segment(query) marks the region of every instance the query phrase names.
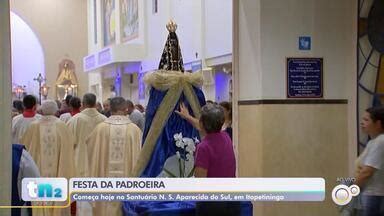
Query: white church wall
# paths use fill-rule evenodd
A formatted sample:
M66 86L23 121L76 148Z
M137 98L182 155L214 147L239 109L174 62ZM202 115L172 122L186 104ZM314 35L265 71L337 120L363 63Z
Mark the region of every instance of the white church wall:
M88 93L89 92L93 93L97 96L97 100L101 102L102 102L103 98L103 94L102 83L102 78L101 73L95 72L92 73L89 73L88 76L89 80L88 80L90 89L89 87Z
M87 1L69 0L62 1L20 0L10 0L11 10L20 16L34 31L41 43L44 51L44 58L47 83L50 88L48 97L53 98L56 96L55 91L55 82L59 72L59 64L62 60L67 58L72 60L75 64L76 68L76 73L79 83L79 96L88 91L88 75L83 72L83 57L87 55L88 36L87 29Z
M171 6L172 8L171 18L174 19L178 26L177 33L183 56L184 63L190 62L204 58L202 51L202 40L205 40L202 36L202 18L202 1L190 0L185 1L173 1ZM197 57L195 56L197 52Z
M239 57L238 55L239 62L238 75L239 79L238 83L241 83L235 91L238 90L239 100L251 100L260 99L262 94L262 86L261 79L262 81L261 62L261 41L260 34L261 36L260 23L261 15L260 0L245 0L239 1L238 28L238 41Z
M88 0L87 7L87 14L88 20L87 18L88 32L88 53L93 53L97 51L97 50L101 48L100 43L101 45L100 41L102 40L100 26L101 28L101 20L100 13L98 13L99 9L101 5L100 1L96 0Z
M205 35L205 54L206 58L212 58L232 53L232 0L204 0L205 23L204 27Z
M261 47L262 53L261 57L263 91L263 98L286 98L285 70L285 57L324 57L324 98L329 99L343 99L347 97L346 86L347 77L352 75L353 69L351 62L355 61L354 53L355 49L354 39L356 36L352 34L354 16L352 17L350 1L346 0L335 1L329 0L320 1L314 0L301 0L275 1L263 0L261 6ZM299 36L308 36L312 37L312 49L309 51L300 51L298 48L298 40ZM280 6L284 3L284 7Z
M171 0L163 0L159 1L158 5L158 9L157 13L153 13L153 9L152 0L147 2L146 8L147 18L147 57L142 62L142 71L149 71L157 69L159 62L164 46L168 33L165 25L169 20L171 18L170 13L170 4Z
M286 83L285 79L286 73L286 57L324 57L324 99L338 99L348 97L347 80L354 70L354 65L351 63L355 61L354 53L355 49L354 40L355 36L351 34L353 27L353 19L348 1L328 1L305 0L271 1L267 0L261 1L240 1L239 27L240 31L239 38L240 56L239 80L242 84L239 88L239 100L272 99L286 99ZM298 36L310 36L312 40L312 51L299 51L298 46Z

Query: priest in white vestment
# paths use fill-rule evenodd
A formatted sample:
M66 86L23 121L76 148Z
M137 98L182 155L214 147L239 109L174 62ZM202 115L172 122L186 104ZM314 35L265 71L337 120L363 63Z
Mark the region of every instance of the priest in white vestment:
M32 123L25 133L22 139L22 143L26 145L27 148L39 169L41 177L63 177L68 179L74 176L74 161L73 157L74 151L74 145L73 136L65 124L65 123L54 116L58 109L56 102L52 100L47 100L41 105L41 109L43 116L38 120ZM33 215L42 215L46 216L57 215L70 215L70 211L69 207L64 209L33 209ZM54 203L50 202L45 205L66 205L68 202L56 202Z
M88 167L89 163L88 158L88 152L87 147L85 142L97 125L107 119L106 117L97 111L96 106L96 97L93 93L88 93L83 96L83 100L82 104L83 110L78 114L72 117L67 123L67 125L73 134L75 141L75 161L76 177L85 177L89 176L89 171Z
M110 100L111 116L102 123L99 124L92 133L86 142L88 146L90 163L90 175L93 177L131 177L133 169L136 163L139 154L141 143L142 132L127 116L127 103L125 99L121 97L115 97ZM121 202L96 202L93 211L95 216L116 215L122 215Z
M24 109L23 113L16 116L12 119L12 143L15 144L22 144L21 139L27 129L32 122L41 117L41 115L37 114L36 111L37 102L36 98L32 95L26 95L23 99L23 103Z
M103 122L107 118L96 110L96 97L93 93L88 93L83 96L83 100L82 104L83 110L78 114L72 117L67 123L67 125L73 134L75 141L75 163L76 177L85 177L89 176L89 171L88 164L89 166L87 146L85 142L91 133L99 123ZM83 202L77 202L77 216L92 216L92 209L89 203Z

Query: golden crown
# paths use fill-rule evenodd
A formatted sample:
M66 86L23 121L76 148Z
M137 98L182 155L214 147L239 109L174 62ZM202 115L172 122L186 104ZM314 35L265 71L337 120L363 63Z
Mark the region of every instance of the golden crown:
M167 23L166 27L169 32L175 32L177 28L177 24L172 20L171 20Z

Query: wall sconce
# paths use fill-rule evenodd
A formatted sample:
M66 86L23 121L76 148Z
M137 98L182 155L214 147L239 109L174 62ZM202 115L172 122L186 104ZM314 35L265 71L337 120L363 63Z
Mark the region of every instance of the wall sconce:
M25 90L24 89L22 86L17 86L15 89L15 93L17 98L20 99L21 99L22 96Z

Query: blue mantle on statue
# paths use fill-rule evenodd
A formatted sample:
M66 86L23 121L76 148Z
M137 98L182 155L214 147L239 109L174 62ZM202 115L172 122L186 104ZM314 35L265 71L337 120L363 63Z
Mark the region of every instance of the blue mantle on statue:
M186 98L183 93L176 105L165 126L157 141L150 160L141 175L141 177L154 177L158 176L161 172L164 164L168 157L172 156L176 154L176 148L174 138L174 134L182 132L183 137L188 137L192 138L196 137L200 140L198 131L189 123L183 119L176 113L174 111L179 109L180 102L184 102L192 114L192 111ZM152 122L158 108L162 102L165 95L166 95L167 91L159 91L154 88L151 88L149 101L146 109L146 113L145 128L143 134L143 144L147 135L152 124ZM201 106L205 105L205 98L203 93L199 88L193 87L195 93Z

